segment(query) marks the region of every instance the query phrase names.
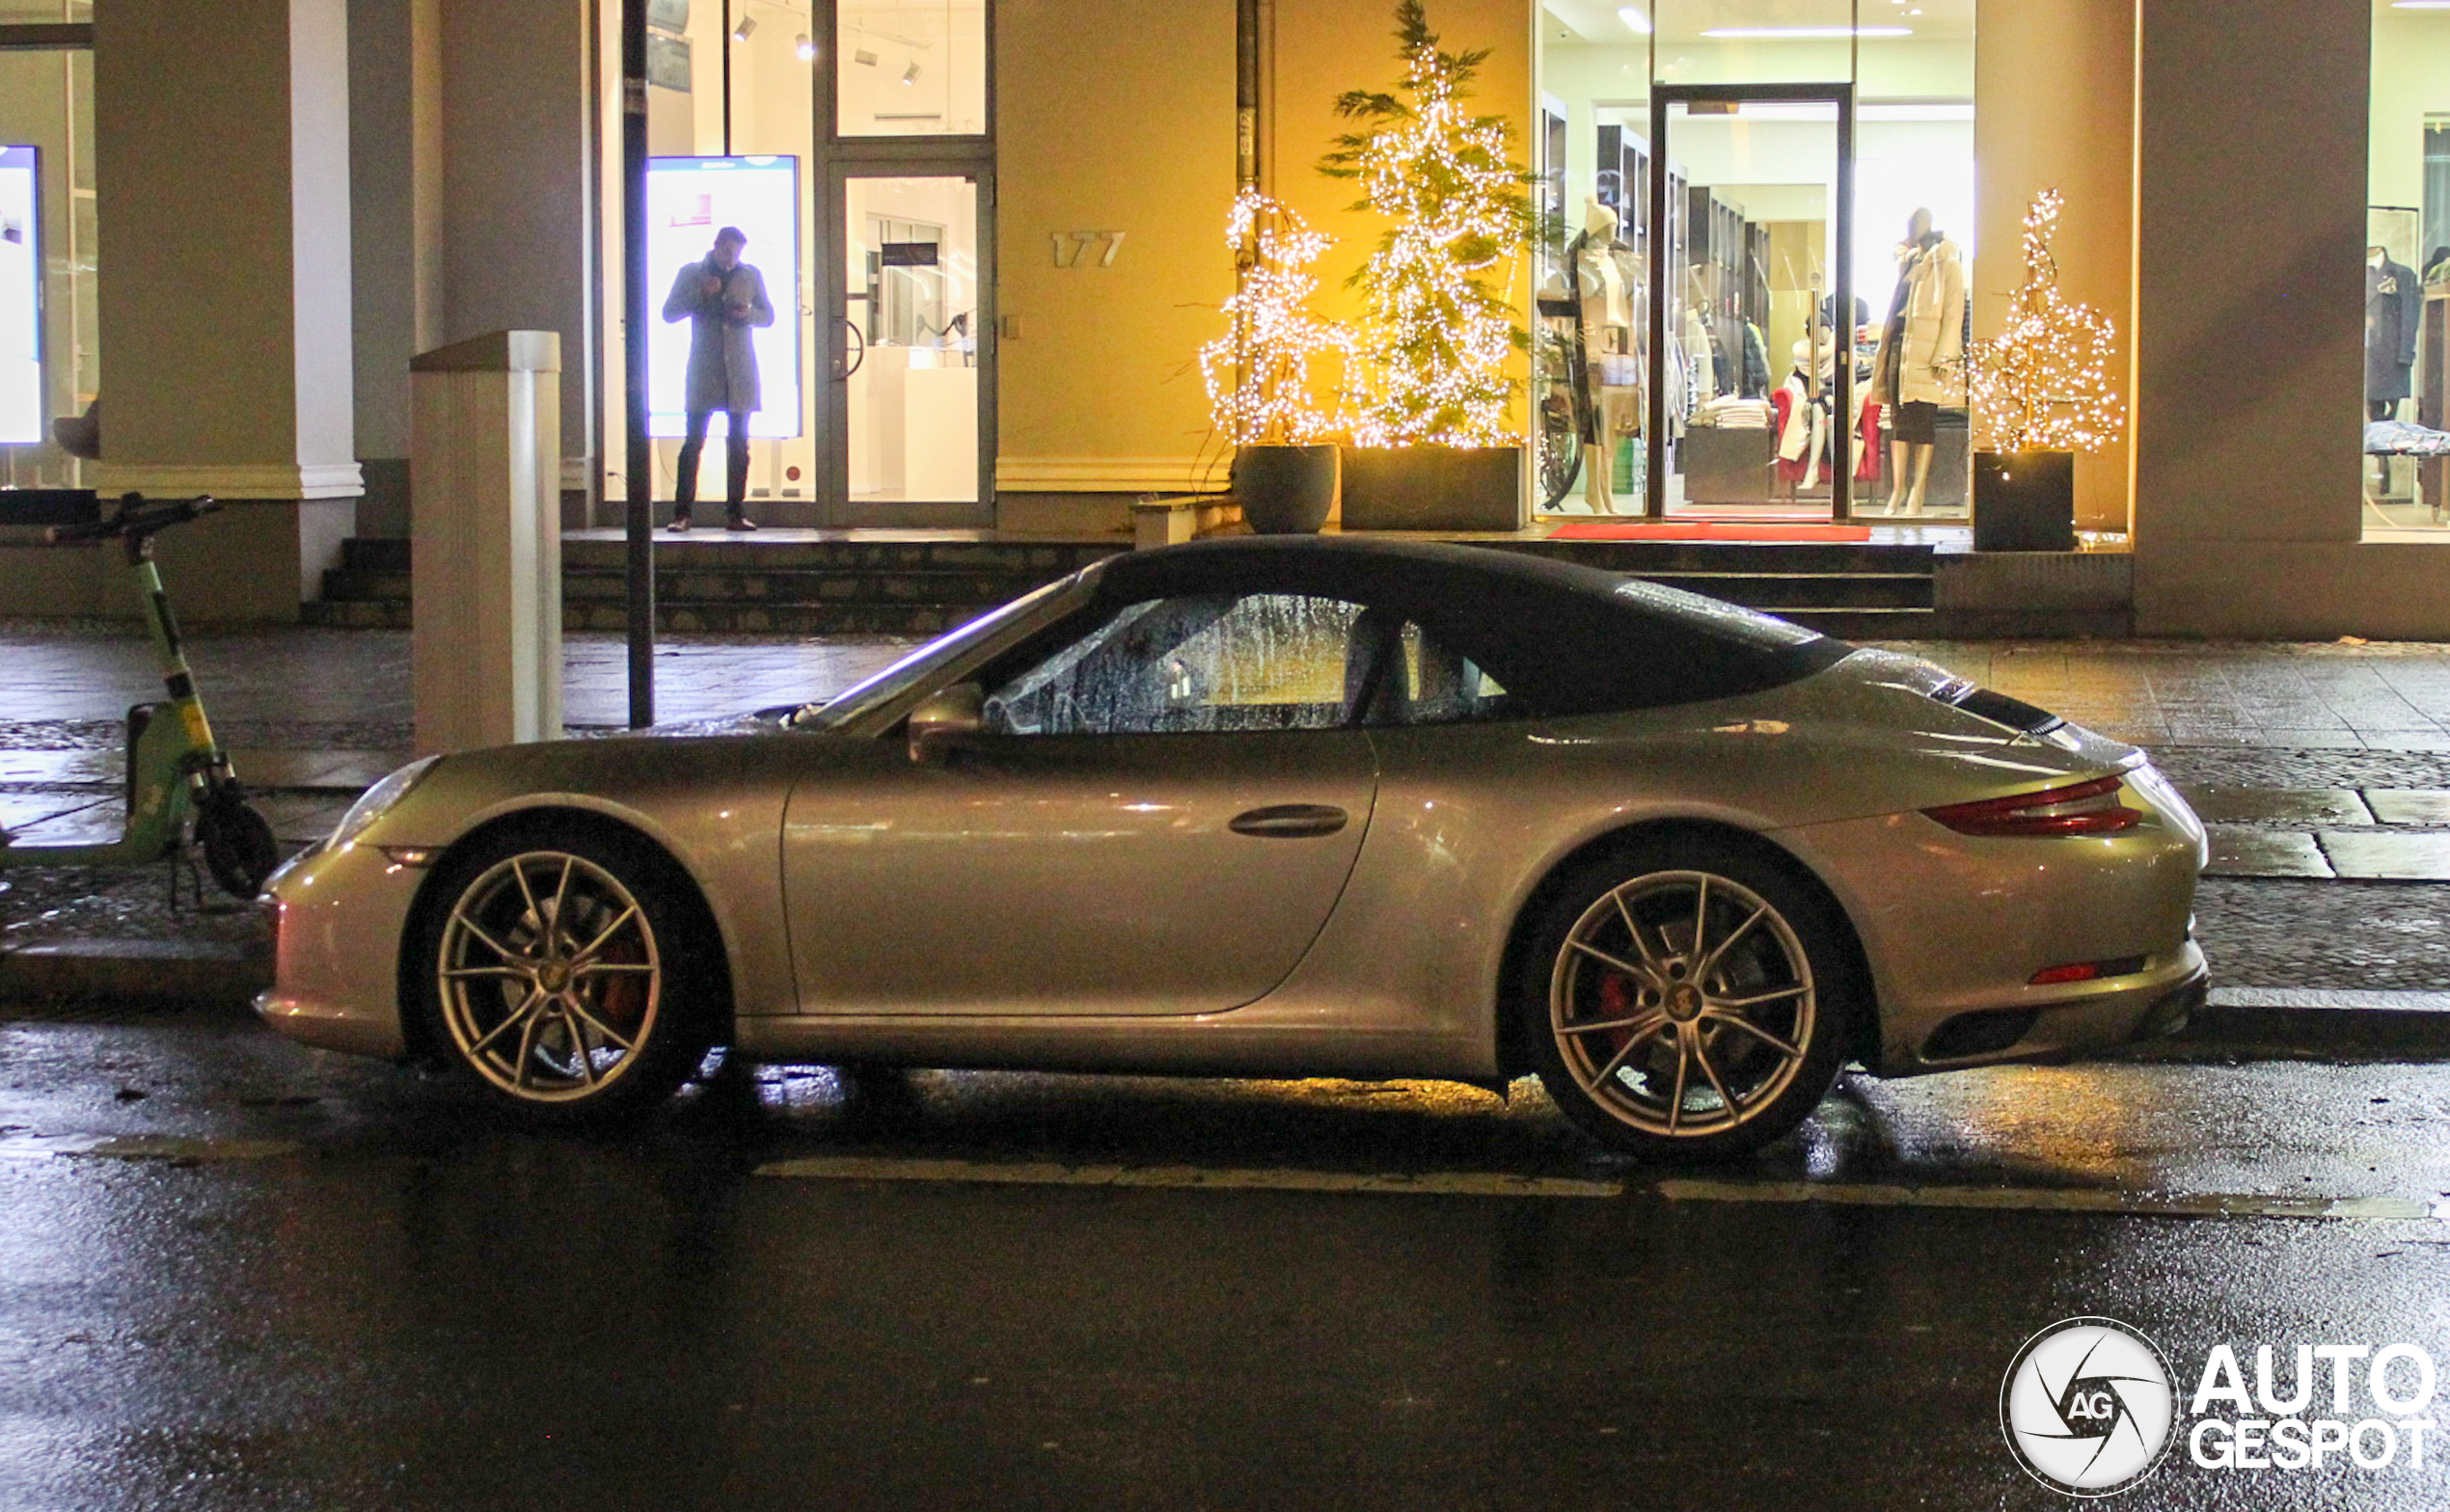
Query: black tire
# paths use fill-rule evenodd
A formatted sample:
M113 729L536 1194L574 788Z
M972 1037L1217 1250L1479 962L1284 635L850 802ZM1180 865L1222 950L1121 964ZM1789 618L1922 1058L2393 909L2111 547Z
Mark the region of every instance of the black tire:
M1568 1118L1603 1143L1630 1153L1679 1160L1719 1159L1749 1152L1794 1130L1834 1085L1861 1004L1842 923L1823 897L1779 859L1746 844L1695 837L1634 842L1578 866L1563 879L1536 927L1518 992L1519 1026L1544 1086ZM1692 950L1697 919L1701 932L1699 973Z
M208 871L223 890L242 900L256 899L280 861L279 846L271 826L235 784L204 788L198 800L195 834Z
M597 1124L637 1118L667 1099L703 1061L721 1018L721 944L703 923L692 883L667 856L644 841L593 832L565 833L527 828L495 836L450 857L435 878L407 943L417 1004L433 1047L514 1116L540 1126Z

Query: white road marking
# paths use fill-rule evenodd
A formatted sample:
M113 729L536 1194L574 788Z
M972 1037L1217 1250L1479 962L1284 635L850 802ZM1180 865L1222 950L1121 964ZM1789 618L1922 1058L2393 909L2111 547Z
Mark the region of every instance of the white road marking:
M95 1135L26 1136L0 1139L0 1159L38 1160L65 1157L216 1162L268 1159L298 1153L303 1147L294 1141L163 1135L112 1136Z
M1672 1179L1658 1182L1657 1193L1671 1201L2106 1213L2126 1216L2189 1217L2252 1217L2328 1220L2401 1221L2450 1218L2450 1203L2438 1208L2430 1203L2391 1198L2298 1199L2247 1194L2154 1195L2093 1189L1963 1188L1803 1182L1741 1182Z
M1102 1164L1071 1165L1048 1162L999 1162L888 1156L817 1156L776 1161L755 1168L758 1175L797 1178L1178 1189L1257 1190L1549 1198L1617 1198L1626 1191L1621 1181L1470 1172L1364 1174L1314 1170Z

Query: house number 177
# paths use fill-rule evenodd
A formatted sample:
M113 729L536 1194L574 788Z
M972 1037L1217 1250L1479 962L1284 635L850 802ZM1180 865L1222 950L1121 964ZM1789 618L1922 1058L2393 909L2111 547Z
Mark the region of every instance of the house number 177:
M1054 265L1060 268L1107 267L1113 264L1127 233L1120 230L1075 230L1050 234ZM1088 260L1091 248L1102 240L1104 251L1092 261Z

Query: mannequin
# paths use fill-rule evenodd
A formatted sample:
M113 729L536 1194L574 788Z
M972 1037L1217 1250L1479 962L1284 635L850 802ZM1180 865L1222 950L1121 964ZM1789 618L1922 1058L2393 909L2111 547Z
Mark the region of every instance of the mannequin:
M1630 248L1618 240L1619 219L1615 211L1593 197L1587 197L1585 226L1568 250L1579 312L1592 416L1590 431L1583 437L1585 500L1593 514L1614 514L1615 446L1620 418L1638 413L1639 388L1612 380L1637 364L1631 364L1634 290L1629 269Z
M2365 392L2371 420L2392 418L2398 402L2412 393L2411 374L2422 310L2422 289L2413 271L2391 257L2385 246L2369 246L2365 281Z
M1891 490L1881 513L1920 513L1936 441L1935 426L1939 407L1963 404L1963 327L1966 288L1962 256L1955 244L1934 227L1930 210L1918 207L1910 217L1906 239L1895 250L1899 277L1874 363L1873 398L1893 410Z

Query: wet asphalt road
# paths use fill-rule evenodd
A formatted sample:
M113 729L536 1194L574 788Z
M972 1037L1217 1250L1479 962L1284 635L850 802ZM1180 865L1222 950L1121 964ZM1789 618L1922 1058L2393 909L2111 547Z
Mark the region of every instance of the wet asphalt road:
M2118 1064L1846 1084L1799 1137L1754 1163L1690 1179L1594 1154L1525 1083L1507 1100L1464 1087L723 1069L634 1136L536 1138L502 1126L459 1084L295 1048L237 1017L0 1022L0 1508L1826 1508L2068 1506L2014 1467L1998 1429L2001 1374L2028 1334L2072 1313L2118 1316L2152 1335L2190 1390L2211 1345L2304 1342L2421 1343L2450 1370L2450 1223L2422 1214L2450 1197L2450 1067L2398 1066ZM2183 1446L2116 1507L2434 1507L2450 1500L2450 1469L2202 1471ZM2339 1218L2157 1216L2214 1197L2385 1202ZM1333 1176L1371 1178L1358 1190L1283 1190Z

